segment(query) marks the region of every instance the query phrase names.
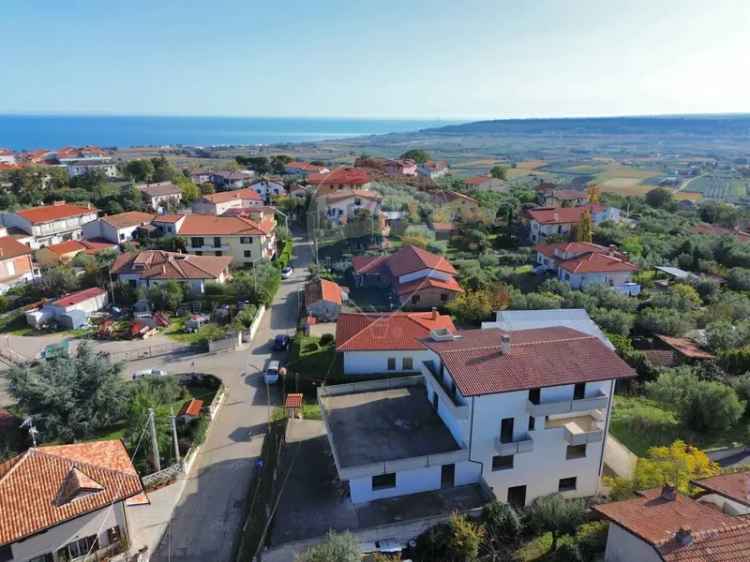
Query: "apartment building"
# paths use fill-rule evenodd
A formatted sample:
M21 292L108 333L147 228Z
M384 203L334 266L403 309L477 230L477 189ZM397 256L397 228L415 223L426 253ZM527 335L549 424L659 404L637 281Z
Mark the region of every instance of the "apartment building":
M60 201L53 204L3 213L2 218L3 223L6 227L19 229L32 236L31 248L35 250L42 247L68 240L80 240L82 236L82 230L84 225L97 219L97 210L89 206L71 204Z
M263 206L263 198L252 188L246 188L233 191L229 191L221 192L205 195L193 202L192 207L193 212L197 214L218 215L222 215L231 209L245 209L249 207L259 206Z
M420 340L419 365L423 376L381 388L369 380L360 390L330 387L318 394L340 477L349 483L353 503L473 483L483 483L499 500L523 507L540 496L558 492L567 497L591 496L598 491L615 380L636 376L583 311L574 311L574 328L558 323L561 311L531 311L532 321L514 323L523 329L492 322L479 330L456 331L448 328L436 328ZM393 449L378 440L367 443L370 451L349 456L358 424L348 429L346 423L355 411L380 415L380 419L399 418L400 436ZM408 338L380 335L383 344L376 351L385 358L399 350L388 340ZM427 403L440 424L424 410ZM375 334L363 341L378 343Z

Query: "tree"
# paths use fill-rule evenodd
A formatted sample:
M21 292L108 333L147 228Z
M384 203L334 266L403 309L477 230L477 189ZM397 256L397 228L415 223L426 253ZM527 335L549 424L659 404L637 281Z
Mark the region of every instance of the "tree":
M150 287L148 291L148 299L156 310L162 310L175 311L183 301L184 297L184 289L183 285L173 280L165 281L167 282Z
M201 191L198 186L187 178L182 177L177 179L175 183L180 188L182 192L182 196L185 203L189 204L201 197Z
M750 269L736 267L731 269L727 278L729 288L741 291L750 291Z
M530 526L538 533L549 532L553 535L551 549L556 551L560 536L575 533L577 527L583 522L585 513L585 502L581 499L564 499L559 493L536 498L529 508L527 515Z
M664 188L659 187L649 191L645 196L646 203L652 207L664 209L671 207L673 203L673 198L672 191Z
M605 478L605 482L611 487L610 497L614 500L624 499L633 496L636 491L660 487L666 484L674 485L681 492L686 493L690 492L690 481L720 474L720 467L707 456L703 451L678 440L667 447L654 447L649 449L645 457L639 458L632 479L612 478Z
M588 196L589 202L592 204L598 204L601 200L601 188L596 185L591 184L586 188L586 192Z
M139 159L137 160L132 160L127 163L125 167L125 174L134 181L139 182L145 182L150 180L154 173L154 167L152 161L145 159Z
M83 342L78 347L75 356L63 354L55 358L44 360L35 366L14 367L8 372L9 390L24 415L32 416L42 441L60 441L69 442L75 439L83 439L94 435L97 431L122 419L128 402L128 387L122 375L123 364L113 364L106 354L94 352L90 344Z
M579 223L575 225L574 232L575 241L582 242L591 242L593 234L592 218L590 213L587 209L582 215Z
M152 176L152 181L155 182L173 181L179 177L183 177L171 164L162 154L160 157L150 159L154 169Z
M450 518L449 524L450 528L450 533L448 543L449 554L452 560L464 562L473 562L478 559L479 549L485 534L485 530L479 525L475 523L465 516L454 513Z
M488 540L496 543L513 545L519 541L523 531L523 522L521 518L510 504L494 501L483 508L480 519L486 531Z
M507 178L507 167L498 165L495 165L490 170L490 176L495 179L506 180Z
M60 265L55 267L45 270L41 278L40 287L45 294L49 296L56 296L77 290L79 286L79 282L75 273L71 267L67 265Z
M361 562L362 556L358 541L351 533L347 532L338 534L333 531L329 531L325 541L309 548L295 558L295 562Z
M259 175L264 175L270 173L271 169L269 161L267 157L249 157L237 156L236 160L238 164L256 172Z
M400 159L410 159L415 161L416 163L421 164L431 160L431 157L429 153L422 149L411 149L401 154Z

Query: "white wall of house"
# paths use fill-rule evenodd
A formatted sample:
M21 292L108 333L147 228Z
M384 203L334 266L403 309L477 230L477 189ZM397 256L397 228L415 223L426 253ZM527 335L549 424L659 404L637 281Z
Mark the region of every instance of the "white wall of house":
M326 216L331 220L335 222L342 217L351 218L357 210L365 209L373 213L379 209L379 201L368 198L354 197L342 199L331 202L325 201L326 211Z
M108 545L107 533L108 529L119 526L124 538L126 537L127 529L126 517L123 502L119 502L111 506L82 516L49 529L45 532L33 536L23 541L11 545L12 561L26 561L48 553L54 553L59 549L72 542L93 535L97 535L101 547Z
M548 236L555 235L560 235L564 236L570 233L573 225L571 224L541 224L534 220L530 220L530 235L532 241L538 241L542 240Z
M632 281L632 272L602 272L572 273L568 272L561 268L558 270L558 278L569 283L571 287L576 289L598 284L600 284L617 287L621 286Z
M74 310L77 310L89 313L98 311L105 307L108 301L108 296L106 292L95 296L76 304L65 307L59 306L52 304L45 305L45 309L51 310L55 316L58 316Z
M14 213L3 213L2 218L3 225L7 227L16 227L33 236L31 248L35 249L71 239L79 240L82 236L82 226L97 219L96 211L92 211L81 216L68 218L39 224L33 224L25 218Z
M608 532L607 545L605 555L605 562L660 562L662 559L653 546L639 538L615 523L610 523Z
M134 232L138 229L140 225L135 225L118 228L101 219L85 224L82 230L83 238L89 240L97 238L102 238L113 243L118 244L132 240Z
M404 358L412 358L413 369L405 369L409 372L415 371L420 372L421 362L433 358L432 352L424 349L423 350L373 351L350 351L344 352L344 373L348 375L371 374L376 373L401 372L405 371L403 362ZM388 358L394 358L396 362L396 369L392 370L388 369Z
M190 293L199 295L204 293L206 282L224 283L226 278L223 274L217 279L198 279L182 280L176 279L175 281L184 285ZM136 274L119 274L118 279L121 283L132 284L131 281L134 281L136 287L143 287L147 288L165 283L169 280L145 280Z

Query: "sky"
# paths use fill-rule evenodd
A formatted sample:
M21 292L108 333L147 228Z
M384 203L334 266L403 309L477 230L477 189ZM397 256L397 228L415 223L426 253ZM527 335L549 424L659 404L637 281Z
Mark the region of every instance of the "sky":
M330 1L164 0L33 2L26 0L3 0L0 22L0 114L30 112L159 115L207 115L412 118L443 119L750 112L750 0L624 0L620 2L536 0L532 2L493 0Z

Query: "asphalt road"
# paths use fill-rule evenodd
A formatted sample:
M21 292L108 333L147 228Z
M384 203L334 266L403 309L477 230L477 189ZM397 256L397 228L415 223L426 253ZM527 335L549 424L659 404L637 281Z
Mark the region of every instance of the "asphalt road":
M177 363L154 360L140 362L129 367L133 370L142 366L164 366L172 372L190 371L193 367L196 371L213 373L222 378L228 389L223 405L211 426L207 438L193 467L182 498L176 508L171 523L159 547L150 559L156 562L169 561L194 562L205 561L228 562L243 522L246 496L250 486L254 462L260 453L271 405L280 403L279 390L272 387L267 397L267 389L259 372L271 356L270 343L274 336L281 333L292 334L296 324L299 300L311 257L311 244L295 238L295 275L284 281L270 309L266 313L250 350L196 358Z

